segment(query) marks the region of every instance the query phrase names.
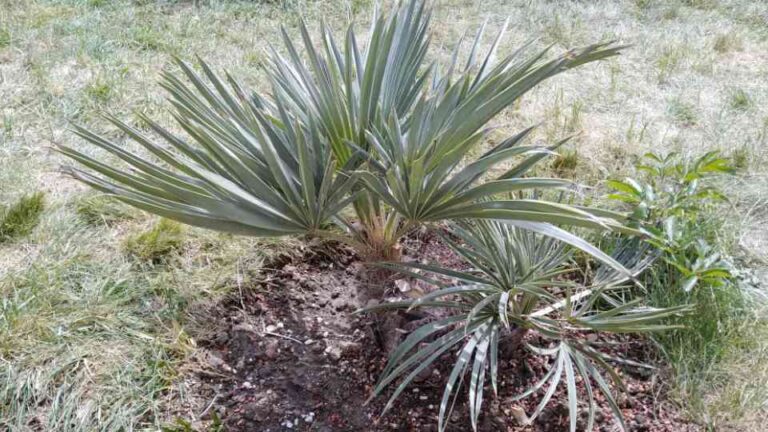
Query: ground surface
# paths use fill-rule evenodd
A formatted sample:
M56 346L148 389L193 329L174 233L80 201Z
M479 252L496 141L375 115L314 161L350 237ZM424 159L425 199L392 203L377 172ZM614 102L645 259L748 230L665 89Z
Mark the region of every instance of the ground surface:
M82 148L82 144L66 129L70 121L107 131L97 114L104 110L130 121L135 110L167 122L169 118L157 77L174 54L190 60L196 53L218 68L226 68L251 86L260 83L258 68L266 43L274 41L281 23L294 35L300 14L312 22L324 16L332 27L340 30L348 19L363 23L371 3L365 0L206 1L98 0L0 0L0 204L6 205L26 192L46 191L48 206L41 223L32 235L0 247L0 428L18 431L156 430L180 417L196 424L212 412L204 408L230 401L236 394L206 400L198 390L201 374L227 365L238 370L209 378L227 392L251 380L237 364L247 356L228 357L227 346L247 354L252 329L244 325L285 325L276 335L289 329L303 336L305 345L277 336L260 337L253 347L271 356L276 342L278 359L294 360L292 349L324 360L328 354L313 352L315 332L344 335L335 342L352 344L340 361L365 361L372 365L362 382L371 384L377 360L353 349L365 334L354 334L357 324L340 319L312 330L301 316L268 316L270 302L296 302L292 295L305 292L298 280L282 295L264 280L277 275L263 265L282 253L303 247L299 241L265 242L186 229L174 241L173 253L149 262L136 259L125 247L125 240L152 227L156 219L113 204L98 208L86 201L91 193L55 172L62 159L49 149L52 141ZM648 150L695 152L718 148L741 163L742 173L726 186L733 204L729 237L760 283L768 279L768 169L768 3L759 0L487 1L436 1L434 58L446 58L458 36L487 19L494 29L509 15L511 28L501 49L504 53L536 37L536 46L552 44L554 52L600 40L616 39L631 45L621 57L564 75L543 85L498 119L492 142L531 124L541 124L533 138L539 142L577 133L569 151L576 167L546 166L548 170L598 186L606 177L628 172L637 156ZM696 408L685 414L722 430L763 431L768 390L768 329L758 312L749 326L753 343L735 342L725 358L699 386L687 385L698 377L686 377L670 397ZM412 399L419 416L434 415L427 405ZM313 411L309 404L297 408L298 418ZM310 296L303 302L338 301ZM223 332L220 340L210 333L214 326ZM275 391L290 392L292 387L279 385ZM253 313L247 314L231 315L239 308ZM306 372L297 364L294 374Z
M409 389L388 414L381 416L386 396L366 403L386 360L377 344L367 317L349 314L358 307L354 294L357 283L356 274L361 263L342 249L336 249L332 260L312 253L273 263L261 283L239 295L229 296L208 311L213 323L210 334L201 343L200 366L194 386L200 410L207 410L204 420L216 413L229 431L433 431L446 375L450 373L452 353L436 361L438 366L417 379L418 385ZM480 431L563 431L569 423L564 389L557 392L554 401L531 426L522 426L511 412L515 408L530 414L535 410L540 394L516 403L513 397L540 380L548 367L548 360L521 349L501 359L499 396L488 398L488 408L479 425ZM654 372L637 368L623 368L622 373L629 391L618 399L630 431L693 431L701 428L685 420L684 415L660 394L665 388L656 382L658 375ZM410 240L405 259L418 259L450 265L454 257L433 237ZM610 346L609 352L648 362L649 345L645 340L617 338L603 341ZM468 422L468 409L461 399L449 423L449 431L464 431ZM600 432L616 429L609 407L602 400L597 418ZM541 342L531 337L528 341L541 346ZM580 429L586 424L582 417Z

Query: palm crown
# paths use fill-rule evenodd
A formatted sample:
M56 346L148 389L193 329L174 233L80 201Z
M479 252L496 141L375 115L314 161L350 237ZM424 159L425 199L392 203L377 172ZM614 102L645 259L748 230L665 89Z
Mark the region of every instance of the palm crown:
M272 48L266 67L271 93L249 93L230 76L220 77L200 60L201 74L182 61L176 61L188 82L164 72L162 86L169 92L175 120L186 136L179 135L143 116L142 120L154 134L150 136L112 117L108 120L162 161L150 161L95 133L76 126L75 133L126 162L129 169L115 167L64 145L59 150L97 173L70 168L69 173L96 188L143 209L185 223L238 234L269 236L322 232L333 222L352 234L348 239L364 250L380 251L373 257L385 257L403 234L419 224L459 218L490 218L546 224L563 224L596 228L617 227L617 214L538 200L514 199L491 201L483 199L505 192L537 188L564 188L570 183L562 180L523 177L533 165L561 143L546 147L521 144L532 129L515 134L462 167L467 153L484 139L491 119L538 83L570 68L618 54L619 48L606 44L591 45L547 60L547 49L529 56L525 48L496 61L496 52L504 31L500 31L485 56L479 53L485 29L479 29L466 60L459 61L460 42L448 65L427 64L429 9L419 0L399 5L390 15L374 16L368 44L363 50L351 26L341 45L324 24L317 45L304 24L300 25L304 56L283 30L284 53ZM488 170L514 158L519 162L491 181L480 182ZM350 206L356 211L354 225L342 210Z

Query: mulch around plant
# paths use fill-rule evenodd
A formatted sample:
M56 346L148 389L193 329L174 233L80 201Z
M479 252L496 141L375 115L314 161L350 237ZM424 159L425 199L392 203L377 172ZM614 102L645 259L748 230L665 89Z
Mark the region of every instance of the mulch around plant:
M389 393L366 403L386 361L386 354L379 349L367 316L352 313L359 307L355 298L356 274L362 264L350 251L340 247L328 253L310 253L274 260L257 286L242 287L214 308L208 317L213 331L200 344L205 360L204 367L196 372L195 391L209 402L204 417L218 416L227 431L437 431L437 418L444 382L453 364L453 355L447 355L435 362L438 366L409 386L386 415L381 415ZM498 396L493 395L489 382L478 429L482 431L568 431L567 395L563 384L543 413L530 425L521 425L514 415L521 410L529 414L536 410L542 391L522 401L513 401L514 397L542 377L551 359L531 354L522 348L500 363ZM674 405L665 399L658 371L616 364L616 369L624 377L627 391L618 397L629 431L696 431L702 428L684 420ZM405 242L405 258L440 262L445 265L460 265L460 261L435 237L423 235ZM608 350L636 361L647 361L652 352L648 343L636 337L613 337L604 341ZM464 386L460 392L448 431L471 431ZM605 401L596 396L599 406L596 431L619 430ZM586 408L579 421L579 430L584 430L586 423ZM403 283L395 285L396 295L402 295Z

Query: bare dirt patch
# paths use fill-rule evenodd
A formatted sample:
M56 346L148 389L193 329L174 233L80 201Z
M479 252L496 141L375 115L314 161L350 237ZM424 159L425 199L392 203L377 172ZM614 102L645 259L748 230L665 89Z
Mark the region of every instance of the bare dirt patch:
M277 258L256 286L240 288L210 311L208 325L215 330L201 342L207 363L195 372L193 390L204 400L210 401L203 417L208 419L215 412L230 431L435 431L444 382L452 366L452 354L439 360L435 369L417 379L418 385L407 389L390 412L381 417L386 396L366 402L386 361L385 354L378 347L368 316L352 314L358 307L355 295L356 274L362 264L349 250L339 248L327 254L306 253L297 258ZM512 398L540 379L547 370L547 359L520 349L501 362L499 396L493 396L489 387L479 430L485 431L567 431L568 414L566 389L559 389L553 401L531 426L520 426L513 411L533 412L538 402L537 396L515 403ZM628 391L618 399L629 429L633 431L692 431L700 428L683 420L673 404L664 401L655 372L626 366L621 369ZM424 236L406 243L406 259L434 260L459 266L455 257L433 236ZM609 350L638 361L647 361L650 352L646 341L628 337L603 340ZM449 431L469 430L468 408L464 405L465 389L461 389L456 409L450 420ZM599 398L598 431L618 430L605 401ZM581 431L586 425L586 414L579 421ZM403 295L398 288L393 295ZM405 319L418 320L418 315Z

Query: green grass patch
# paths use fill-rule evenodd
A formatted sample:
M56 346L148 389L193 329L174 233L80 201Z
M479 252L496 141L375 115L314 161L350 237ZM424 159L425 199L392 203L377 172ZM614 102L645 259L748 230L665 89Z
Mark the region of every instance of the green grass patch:
M716 35L713 45L714 52L715 51L722 54L736 50L740 50L742 48L742 44L741 40L739 36L733 33L725 33L725 34Z
M637 8L641 10L645 10L650 9L653 5L653 0L634 0L633 2Z
M746 146L742 146L737 148L733 150L729 156L732 161L733 165L737 170L742 171L748 169L750 165L750 159L752 156L751 152Z
M742 337L742 318L749 315L748 303L743 293L735 282L731 281L721 284L705 284L696 287L689 292L678 289L680 281L676 279L674 269L667 269L662 265L651 272L650 287L650 303L658 307L666 307L674 305L692 304L695 310L675 322L684 328L656 334L655 339L660 345L670 361L684 379L698 371L705 371L721 360L728 351L732 342Z
M686 51L682 47L676 46L669 46L663 50L661 54L656 61L656 74L658 82L661 84L667 83L673 74L677 71L686 55Z
M32 195L24 196L0 214L0 243L6 242L28 235L35 227L39 222L40 216L44 209L44 195L41 191Z
M696 124L698 120L695 106L692 104L676 98L669 101L668 108L668 112L673 119L679 124L686 127L692 126Z
M0 48L4 48L10 46L12 39L11 34L9 30L3 27L0 27Z
M191 240L206 244L198 247L194 257L151 268L139 267L116 251L116 238L82 222L71 206L58 206L39 231L46 241L40 243L40 254L6 268L0 281L0 431L27 431L33 423L36 430L77 432L108 431L159 431L168 420L167 414L177 407L165 405L170 401L185 398L178 386L182 362L195 351L195 343L186 332L191 305L212 303L225 291L222 279L234 274L244 264L256 272L266 247L257 247L247 239L214 236Z
M729 97L729 103L732 108L738 110L746 110L752 105L752 101L748 93L742 89L737 89L732 91Z
M113 94L114 90L112 86L108 81L100 77L95 80L86 86L84 91L90 98L98 102L103 103L108 101Z
M93 225L112 225L124 221L134 219L136 215L136 211L110 196L104 195L89 195L78 200L75 206L76 212L81 219L87 223Z
M580 158L578 151L574 150L564 150L555 156L551 163L551 167L553 171L562 176L571 176L579 164Z
M83 432L97 430L159 430L153 415L162 396L170 390L176 366L184 356L183 337L179 342L151 317L153 312L147 305L162 305L163 300L148 289L148 279L130 271L130 265L101 256L76 256L47 257L0 280L0 293L4 299L0 310L0 430L23 431L32 421L41 430ZM67 231L77 240L64 250L83 252L81 245L89 243L93 238L75 225Z
M152 51L173 52L174 50L173 46L168 41L169 39L166 33L148 25L137 27L132 29L131 42L134 47L143 50Z
M131 255L142 261L156 263L161 261L180 249L184 240L184 231L182 226L177 222L167 219L160 219L153 227L146 231L129 237L123 243L124 250Z
M682 3L687 6L698 9L706 10L710 10L715 8L719 5L717 0L682 0Z

